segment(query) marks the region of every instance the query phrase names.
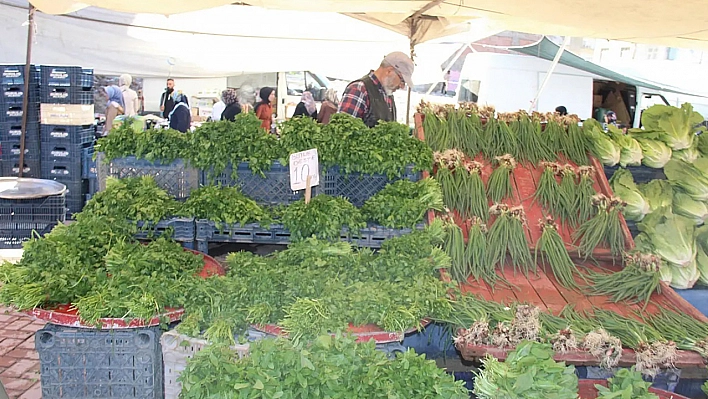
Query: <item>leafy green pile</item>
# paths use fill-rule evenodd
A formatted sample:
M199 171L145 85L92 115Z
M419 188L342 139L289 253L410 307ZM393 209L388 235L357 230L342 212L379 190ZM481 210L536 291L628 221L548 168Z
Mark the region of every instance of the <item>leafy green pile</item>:
M193 217L200 219L204 219L227 225L238 223L242 225L255 222L268 222L270 219L268 212L261 207L253 200L243 195L239 189L235 187L204 186L191 192L190 196L180 208L178 214L182 216Z
M93 324L101 317L133 318L144 319L150 318L166 307L176 307L183 304L181 282L189 280L203 265L201 257L184 251L178 244L163 237L147 245L142 245L133 239L136 228L124 219L113 219L105 217L85 217L68 225L59 225L43 238L32 239L25 245L23 257L17 264L6 263L0 266L0 302L17 307L22 310L70 303L77 307L83 320Z
M348 227L350 232L356 232L361 228L365 227L366 223L359 209L342 197L333 197L326 195L319 195L311 199L310 203L306 204L304 199L291 204L282 213L282 223L290 232L293 241L297 241L310 237L332 240L339 240L343 227Z
M204 282L212 287L191 293L186 305L185 323L191 323L181 331L192 334L207 331L217 320L227 320L233 331L241 331L251 324L279 324L293 337L311 337L344 329L351 323L356 325L375 324L388 331L399 331L419 326L420 320L431 315L447 316L451 305L446 301L447 285L437 278L436 269L449 266L449 259L439 248L442 238L442 227L436 224L428 229L385 241L377 255L367 249L356 249L347 243L333 243L312 239L292 244L285 250L263 257L244 252L230 254L227 259L230 269L227 277L214 277Z
M427 210L443 211L443 200L440 185L436 180L427 178L417 182L411 182L407 180L400 180L390 184L366 201L361 209L362 214L367 219L385 227L398 228L413 228L424 219Z
M597 384L595 386L598 390L599 395L597 399L621 399L625 398L638 399L658 399L658 396L648 392L652 382L645 382L642 377L641 373L636 371L634 367L630 369L619 369L612 378L608 378L608 387Z
M218 397L250 398L259 397L288 399L333 398L383 398L464 399L470 397L462 382L457 382L434 362L409 350L393 359L387 358L385 353L377 350L373 341L358 343L351 337L339 337L321 336L309 344L299 344L283 339L266 339L251 344L248 356L239 360L232 349L222 345L212 345L199 352L190 361L178 380L183 384L181 399L204 399Z
M473 393L480 399L542 398L573 399L578 398L578 378L575 374L575 368L553 360L553 351L549 345L526 341L518 345L514 351L510 352L505 362L501 363L493 357L487 357L483 362L485 366L475 380Z
M189 148L188 141L188 135L172 129L155 129L144 131L135 131L129 122L125 122L117 128L113 129L109 135L98 140L96 150L105 153L107 160L123 157L134 156L148 160L152 162L159 161L170 163L179 158L183 158Z
M175 214L179 205L164 189L160 188L151 176L119 179L111 178L107 179L105 190L97 192L84 207L81 213L76 216L77 221L87 217L103 216L118 220L142 221L157 222Z
M641 221L651 211L651 207L635 183L632 174L627 169L621 168L615 172L610 180L611 187L615 195L622 199L627 204L622 212L626 219L632 221Z

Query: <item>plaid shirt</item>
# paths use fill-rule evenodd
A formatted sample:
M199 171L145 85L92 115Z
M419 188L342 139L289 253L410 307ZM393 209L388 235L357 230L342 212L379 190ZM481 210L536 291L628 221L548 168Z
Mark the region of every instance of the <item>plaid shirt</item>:
M338 112L346 113L358 118L364 119L369 109L370 105L369 96L364 83L361 81L357 81L357 82L350 84L345 90L339 105ZM386 100L386 101L390 109L393 105L391 96L387 95L380 82L372 71L368 76L372 79L373 83L378 87L380 92Z

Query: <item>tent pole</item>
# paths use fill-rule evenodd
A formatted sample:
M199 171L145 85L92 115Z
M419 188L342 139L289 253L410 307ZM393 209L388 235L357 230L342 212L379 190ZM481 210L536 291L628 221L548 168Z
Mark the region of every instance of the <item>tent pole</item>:
M444 70L442 76L444 79L444 76L452 67L458 60L462 55L467 48L468 48L469 44L465 44L467 45L462 45L460 49L458 50L453 58L449 64ZM438 81L431 85L431 86L426 93L426 96L431 94L435 87L436 87L437 83L441 82L442 81Z
M412 88L408 86L407 91L407 97L406 118L406 125L409 125L410 121L410 116L411 96ZM412 59L415 64L415 54L414 49L415 45L412 39L411 38L410 45L410 53L411 61Z
M556 67L559 62L561 57L570 41L571 37L566 35L562 44L559 48L545 77L534 99L531 104L529 109L529 113L533 112L535 108L539 98L553 73Z
M28 34L27 39L26 62L24 70L23 110L22 117L20 143L19 170L18 177L22 178L24 167L25 143L28 120L28 109L30 93L31 67L31 60L32 46L34 38L34 16L36 8L30 3L28 11Z

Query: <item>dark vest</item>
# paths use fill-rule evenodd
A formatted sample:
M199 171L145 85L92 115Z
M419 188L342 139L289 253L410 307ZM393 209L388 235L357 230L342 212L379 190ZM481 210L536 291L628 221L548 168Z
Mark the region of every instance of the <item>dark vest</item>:
M364 83L369 99L369 107L364 116L363 120L366 125L371 128L378 124L378 120L389 121L396 121L396 110L395 103L392 98L392 106L389 107L385 97L381 92L376 84L372 80L369 75L367 75L356 81L351 83L355 83L360 81Z

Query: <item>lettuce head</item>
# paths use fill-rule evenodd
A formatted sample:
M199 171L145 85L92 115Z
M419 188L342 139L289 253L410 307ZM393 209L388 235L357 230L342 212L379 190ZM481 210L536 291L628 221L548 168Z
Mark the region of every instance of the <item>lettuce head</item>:
M651 213L663 207L672 206L673 198L673 189L670 183L666 180L655 179L650 182L639 186L640 190L649 204Z
M695 138L695 133L703 128L696 129L696 126L704 120L702 115L694 110L691 104L685 103L679 108L671 106L661 105L655 105L645 110L642 114L641 120L644 127L648 130L657 131L661 133L661 140L674 150L683 150L691 147Z
M696 227L694 221L688 218L673 213L670 207L665 207L647 215L638 226L639 230L646 234L647 243L644 244L650 246L651 252L660 256L667 262L679 267L684 267L688 266L695 261L696 255Z
M671 287L678 289L691 289L700 278L700 273L698 269L696 260L694 259L690 264L683 267L679 267L675 265L668 265L671 271L672 277L671 284L670 282Z
M621 168L615 172L610 181L614 194L627 203L623 210L623 214L627 220L634 221L641 221L651 210L648 202L644 197L635 183L632 174L626 169Z
M584 128L589 141L592 143L592 151L594 156L605 166L615 166L620 160L620 147L600 128L596 125L592 124L590 127Z
M696 145L692 145L692 146L686 149L682 150L673 151L671 159L680 160L688 163L692 163L702 156L698 149Z
M708 220L708 207L705 202L695 200L688 195L680 191L676 191L673 196L673 211L677 214L693 220L696 225L703 225L706 220Z
M620 130L612 125L607 127L612 139L620 149L620 157L619 164L624 167L627 166L636 166L641 165L643 157L642 149L638 141L631 136L625 134Z
M635 137L635 139L639 144L642 150L643 155L642 164L651 168L663 168L666 163L672 158L672 150L664 143L658 140Z
M682 161L672 160L667 163L664 168L664 172L671 184L681 189L695 200L704 201L708 200L708 175L704 174L708 172L708 158L699 158L692 164Z

